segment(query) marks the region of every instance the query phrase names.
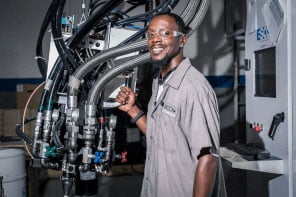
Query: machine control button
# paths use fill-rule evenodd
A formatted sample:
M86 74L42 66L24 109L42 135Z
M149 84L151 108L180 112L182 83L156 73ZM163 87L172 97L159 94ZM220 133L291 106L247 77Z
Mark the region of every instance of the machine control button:
M128 152L126 151L125 151L121 153L121 162L123 163L127 162L127 156Z
M256 133L258 133L262 131L263 129L263 125L258 123L257 123L254 122L254 123L250 125L251 129Z
M262 129L259 125L258 125L257 124L254 128L254 130L257 134L258 133L263 130Z

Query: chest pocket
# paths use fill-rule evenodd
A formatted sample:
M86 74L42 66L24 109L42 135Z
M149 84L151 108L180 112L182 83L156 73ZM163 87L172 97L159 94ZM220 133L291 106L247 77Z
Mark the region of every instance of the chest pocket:
M156 126L157 132L156 140L157 146L167 152L175 152L177 149L177 143L178 137L177 139L178 129L178 123L177 119L178 109L174 106L167 103L162 103L160 107L159 105L159 110L157 110L157 113L159 113L157 117L159 117L156 121Z

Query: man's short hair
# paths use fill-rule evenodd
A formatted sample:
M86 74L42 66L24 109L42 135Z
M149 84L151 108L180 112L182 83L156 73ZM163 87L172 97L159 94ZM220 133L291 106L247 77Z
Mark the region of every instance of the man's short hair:
M186 34L186 27L184 22L182 18L178 15L174 13L169 12L165 12L163 13L159 13L153 16L151 20L151 21L155 18L159 16L166 16L170 17L174 19L178 27L178 31L183 33Z

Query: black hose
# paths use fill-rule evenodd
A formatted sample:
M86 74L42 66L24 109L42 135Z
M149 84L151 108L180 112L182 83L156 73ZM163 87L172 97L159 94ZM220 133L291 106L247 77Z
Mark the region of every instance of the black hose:
M52 16L51 23L52 33L54 42L59 55L63 63L68 69L69 70L74 67L68 60L66 56L66 54L67 48L65 52L65 49L66 47L64 43L62 33L58 31L61 31L61 25L60 22L61 18L59 19L57 19L58 14L61 8L61 10L62 10L65 4L65 0L56 0L54 4L54 8L57 10L57 14ZM57 24L59 24L60 26L60 30L58 30ZM64 48L63 46L64 44Z
M16 127L16 129L15 130L17 135L21 138L27 143L31 146L33 145L33 139L29 136L23 133L21 129L22 125L21 124L17 124Z
M144 16L146 16L145 20L149 22L153 15L151 14L158 13L169 12L176 6L179 1L180 0L172 0L170 1L164 1L160 4L154 9L146 13L142 14ZM124 44L129 43L136 40L140 38L146 33L148 26L145 26L144 28L131 36L122 42L121 44ZM130 17L124 22L132 22L129 20L133 20L133 18L137 19L136 15L135 17ZM138 17L141 16L141 15L137 15ZM150 16L147 16L148 15Z
M130 22L128 23L132 22L130 21L138 20L143 17L143 18L147 18L145 17L150 16L150 17L154 14L152 13L156 13L160 10L164 9L164 8L169 6L170 2L171 1L164 1L155 8L151 10L144 13L133 16L118 22L119 24L124 23Z
M131 36L123 41L123 42L119 44L122 45L123 45L134 41L140 38L146 33L148 26L145 27L141 30Z
M56 79L53 82L52 87L49 91L49 96L47 104L47 110L52 110L53 108L53 106L54 98L57 92L59 84L60 84L60 81L63 75L64 70L62 69L58 70L58 71L56 75Z
M59 5L58 7L56 16L53 22L56 25L55 30L55 31L57 38L61 38L63 37L62 32L62 28L61 21L66 0L57 0L59 1ZM74 70L78 67L80 66L78 64L72 56L67 47L63 39L58 39L59 43L60 48L61 47L65 57L71 69L72 68Z
M46 83L41 95L41 99L39 105L38 112L43 112L45 105L46 102L48 98L49 94L49 92L51 92L52 87L52 83L56 82L64 68L64 66L61 61L59 57L58 59L55 63Z
M52 27L52 32L56 47L59 53L59 57L54 67L54 71L50 73L50 77L48 78L52 79L52 84L49 90L47 91L46 92L48 97L46 106L47 110L52 110L54 97L57 91L65 66L67 67L68 71L69 72L76 69L77 65L73 58L69 53L64 42L62 37L61 26L61 20L63 9L65 4L65 0L56 0L54 6L56 9L56 15L52 17L51 25ZM44 97L42 97L42 105L44 106L46 101Z
M21 138L27 143L31 146L33 145L33 139L29 136L24 133L23 132L21 128L23 125L21 122L20 124L16 124L16 126L15 130L17 135ZM26 124L30 122L35 120L36 118L37 117L33 117L25 119L24 124Z
M106 1L102 1L100 0L94 3L92 3L90 2L89 10L90 8L89 14L91 15L96 12L96 11L100 9L100 5L101 6L106 3Z
M62 66L61 62L59 57L53 66L51 71L48 77L48 79L42 92L40 101L38 109L38 112L43 112L45 105L46 102L49 94L49 90L51 89L51 84L50 86L51 81L55 79L56 77L57 72L61 69L63 69L63 64ZM51 23L53 18L54 18L57 11L58 6L58 2L57 0L53 0L51 4L49 9L50 11L46 16L45 21L47 21L48 25L50 21ZM44 29L43 27L42 29ZM39 41L40 43L40 40Z
M57 147L58 148L63 148L63 145L59 138L58 133L59 129L60 130L64 123L66 116L65 118L65 114L62 114L60 118L57 122L53 129L52 130L53 139L54 143Z
M68 42L68 46L75 48L80 42L85 35L90 31L94 24L102 18L108 13L112 10L124 0L112 1L110 2L112 3L105 3L105 5L99 10L92 14L85 23L84 22L80 29L78 29ZM61 57L59 57L55 63L49 75L48 79L54 81L60 77L57 77L57 73L61 73L62 72L60 71L64 69L64 65L61 62ZM41 99L38 111L40 112L43 111L45 104L47 98L49 93L49 89L44 89L42 93ZM51 8L54 9L54 6L56 6L56 0L54 0L52 4L53 4Z
M58 39L60 40L55 40L56 48L58 49L59 55L64 64L64 66L56 72L55 76L55 80L53 80L53 83L51 88L49 91L49 96L47 106L47 110L52 110L54 97L55 96L63 74L65 65L68 69L68 73L71 73L70 70L75 70L77 66L78 65L72 65L75 64L70 61L74 62L74 60L69 53L63 40L64 39ZM61 20L64 4L65 6L65 0L60 0L62 1L57 0L57 2L60 2L57 9L57 16L52 18L52 25L53 33L54 37L57 36L57 38L62 38L61 27Z
M55 0L53 0L49 7L45 16L42 24L40 30L37 41L36 48L36 57L39 70L41 74L42 78L46 79L47 69L47 63L44 58L43 53L43 46L42 44L44 36L51 19L51 17L54 13L53 7L54 1Z
M124 1L122 0L113 0L107 2L101 7L97 10L91 15L89 17L81 26L69 40L68 42L69 44L69 48L74 49L75 49L82 39L94 26L97 23L104 17L108 14L117 6Z

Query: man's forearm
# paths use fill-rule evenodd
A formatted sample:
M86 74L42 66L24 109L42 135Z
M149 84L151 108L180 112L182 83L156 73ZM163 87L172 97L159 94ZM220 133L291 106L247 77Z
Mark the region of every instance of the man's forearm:
M143 115L136 123L136 124L143 134L146 135L146 128L147 122L146 115Z
M194 184L193 193L193 197L208 197L211 195L215 180L215 177L218 164L218 159L217 157L210 154L202 156L199 160L198 165L196 169Z
M147 122L146 115L142 115L135 123L144 135L146 135L146 128ZM132 109L127 112L132 119L134 119L137 115L137 113L138 115L141 111L142 110L135 105Z

